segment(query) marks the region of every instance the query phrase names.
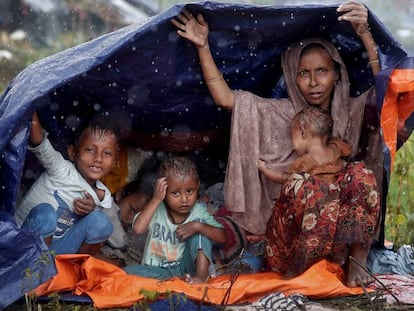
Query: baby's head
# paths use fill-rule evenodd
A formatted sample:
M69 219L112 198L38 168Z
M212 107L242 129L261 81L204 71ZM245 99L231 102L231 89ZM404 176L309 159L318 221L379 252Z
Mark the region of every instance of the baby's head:
M99 120L97 119L79 127L75 133L73 141L67 148L69 159L73 162L77 169L87 182L92 185L98 180L109 173L112 169L115 163L118 153L118 131L106 120Z
M297 127L301 128L309 133L313 136L317 136L330 138L331 137L333 122L331 115L327 112L320 108L315 106L310 106L297 113L292 120L292 127Z
M292 141L295 151L300 155L306 153L309 148L309 144L312 144L312 140L315 136L321 138L321 142L325 144L328 142L331 137L333 122L331 115L327 112L320 108L315 106L310 106L304 109L295 115L291 123L291 131Z

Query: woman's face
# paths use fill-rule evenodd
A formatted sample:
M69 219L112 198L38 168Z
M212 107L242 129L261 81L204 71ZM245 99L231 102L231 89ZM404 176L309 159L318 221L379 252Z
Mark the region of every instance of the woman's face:
M296 78L298 86L302 94L310 106L311 105L318 106L325 110L330 111L331 95L338 79L338 73L334 66L334 62L326 50L321 47L314 47L304 53L301 57L297 72L297 78Z

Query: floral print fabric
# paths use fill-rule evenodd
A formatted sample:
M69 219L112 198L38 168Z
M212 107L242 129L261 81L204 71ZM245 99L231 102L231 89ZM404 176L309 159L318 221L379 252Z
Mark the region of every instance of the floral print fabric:
M373 239L378 221L380 205L380 197L375 177L372 171L366 168L363 162L351 162L339 173L334 183L329 183L317 176L312 176L306 173L300 174L294 174L283 184L280 196L276 203L271 217L267 225L266 236L267 240L266 251L266 260L269 268L283 274L288 271L298 274L303 272L314 263L322 259L328 259L343 266L349 255L349 246L355 243L361 243L368 250Z

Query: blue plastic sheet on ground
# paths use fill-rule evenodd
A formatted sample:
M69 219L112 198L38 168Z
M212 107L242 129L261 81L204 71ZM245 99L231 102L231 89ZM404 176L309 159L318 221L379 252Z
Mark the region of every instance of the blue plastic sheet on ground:
M58 150L63 152L70 137L80 118L87 118L96 113L106 114L122 122L125 128L147 133L204 131L210 129L229 129L230 113L217 108L214 104L203 81L195 49L188 41L179 37L170 19L180 13L185 5L176 5L141 24L129 26L41 60L29 66L16 77L0 97L0 210L11 214L15 206L20 186L25 177L24 167L30 120L35 108L39 111L41 121ZM194 14L203 13L210 26L210 45L217 63L231 88L250 90L262 96L285 97L286 93L280 65L280 53L292 42L308 36L321 36L329 38L337 45L349 69L351 88L355 94L364 91L374 83L363 46L350 24L346 22L337 22L336 5L264 6L210 2L187 4L187 9ZM392 68L406 53L399 43L373 13L369 12L369 25L378 46L382 69ZM35 242L31 241L14 246L23 265L27 267L33 264L36 256L27 254L26 244ZM13 240L8 235L0 237L2 245L11 244ZM18 276L13 272L15 283ZM5 299L1 292L0 300Z
M163 299L147 304L151 311L177 310L178 311L215 311L220 309L217 307L205 305L198 303L196 303L190 300L184 295L175 294L168 298ZM134 310L134 306L133 308L130 310Z
M28 231L19 229L5 212L0 211L0 286L0 310L1 310L17 300L57 273L55 266L53 257L41 238Z

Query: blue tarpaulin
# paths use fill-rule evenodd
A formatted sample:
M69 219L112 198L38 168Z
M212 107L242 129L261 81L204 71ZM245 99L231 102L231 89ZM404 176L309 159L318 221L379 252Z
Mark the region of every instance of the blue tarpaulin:
M24 170L29 127L32 114L37 108L42 123L57 149L64 151L66 143L80 118L87 118L96 113L106 114L123 122L125 129L141 133L184 132L196 132L214 129L229 131L230 113L215 107L203 80L195 49L187 40L180 38L169 20L179 14L185 5L176 5L141 24L132 25L36 62L25 69L13 80L0 99L0 147L1 151L0 168L0 210L7 214L12 214L21 184L25 177ZM215 60L231 88L249 90L265 97L286 97L280 62L280 53L291 43L304 37L319 36L330 38L337 46L349 69L352 95L356 95L373 85L374 81L363 45L348 22L337 22L336 5L264 6L210 2L187 4L187 9L194 14L202 13L210 25L210 44ZM373 13L369 12L369 23L374 37L379 47L379 53L382 69L391 68L407 54L389 31ZM13 246L21 251L20 257L29 263L34 261L28 254L23 240ZM14 259L5 257L1 263L0 276L9 273ZM0 287L0 298L5 295L4 283ZM2 244L7 243L7 236L1 236Z

